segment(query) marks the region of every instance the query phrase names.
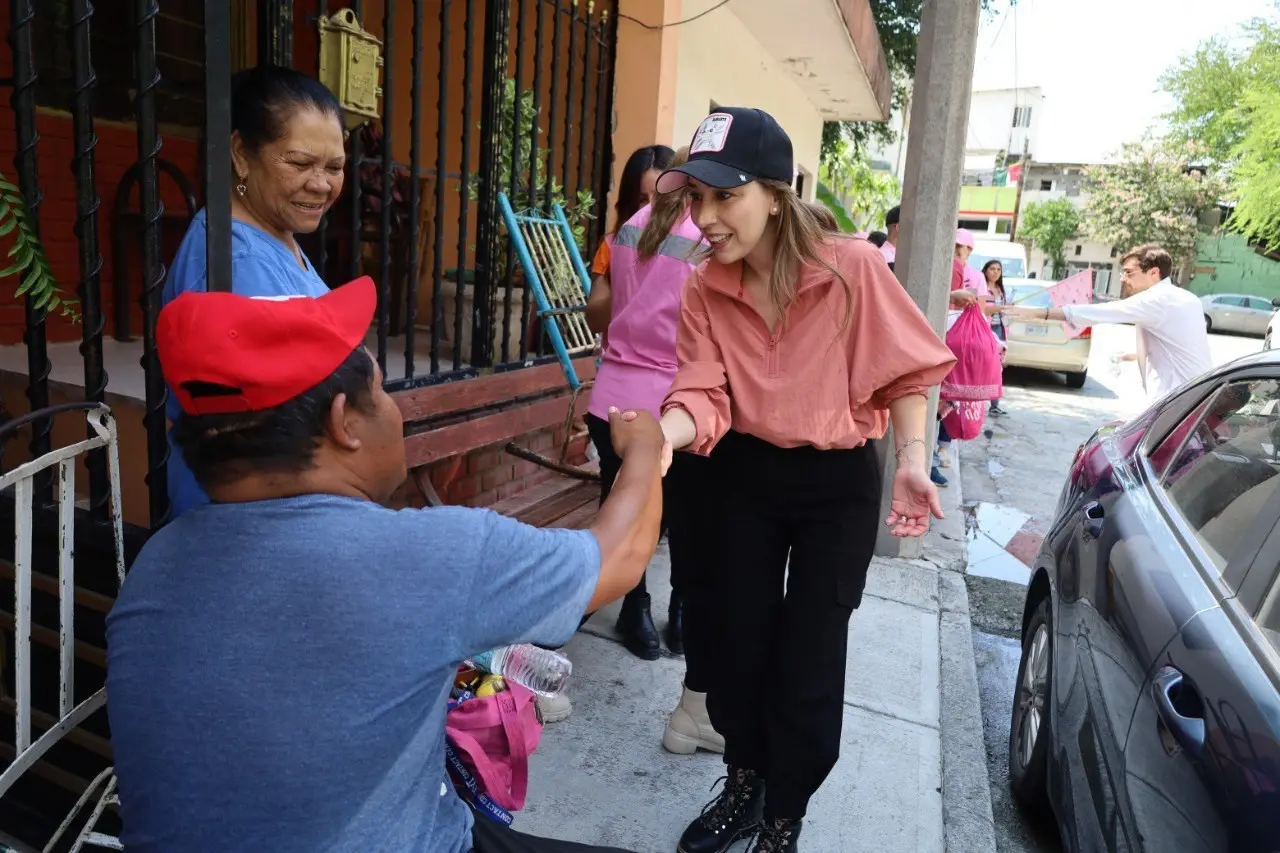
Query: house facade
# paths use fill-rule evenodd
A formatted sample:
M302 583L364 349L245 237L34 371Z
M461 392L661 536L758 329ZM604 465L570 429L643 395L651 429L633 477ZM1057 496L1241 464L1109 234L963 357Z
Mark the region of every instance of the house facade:
M564 202L588 254L607 231L618 175L630 151L643 144L685 145L702 117L715 106L759 106L774 114L795 140L797 190L812 199L824 120L886 120L892 91L868 0L734 0L349 0L175 0L99 5L85 17L73 0L0 0L0 83L10 90L0 117L0 172L23 190L60 287L80 297L81 322L49 314L18 294L19 280L0 279L0 422L61 402L96 400L111 405L119 426L123 502L131 553L167 519L165 392L153 341L164 274L196 210L210 207L210 240L229 233L230 180L227 139L209 136L207 126L228 126L229 72L267 61L319 74L322 25L342 18L350 36L381 54L380 92L366 124L351 128L345 191L317 233L299 238L313 265L331 287L368 274L380 284L379 316L367 339L405 416L412 478L394 502L420 505L428 492L445 503L487 506L529 490L551 476L546 469L504 451L509 442L580 463L587 448L565 416L577 403L547 342L499 220L499 191L524 208ZM103 680L103 618L111 602L112 575L77 566L77 659L86 669L77 683L92 691ZM111 754L105 724L90 723L74 745L39 772L50 791L76 791ZM84 436L83 418L58 416L24 427L0 449L6 469ZM91 458L76 476L80 536L101 532L106 496L105 468ZM77 544L77 562L103 559L100 539Z

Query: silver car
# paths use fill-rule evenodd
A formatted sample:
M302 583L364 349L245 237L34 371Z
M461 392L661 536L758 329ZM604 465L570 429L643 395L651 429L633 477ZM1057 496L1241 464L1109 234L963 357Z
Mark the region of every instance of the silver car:
M1272 317L1276 310L1271 301L1262 297L1240 294L1211 294L1201 298L1207 330L1215 332L1233 332L1253 335L1264 336Z

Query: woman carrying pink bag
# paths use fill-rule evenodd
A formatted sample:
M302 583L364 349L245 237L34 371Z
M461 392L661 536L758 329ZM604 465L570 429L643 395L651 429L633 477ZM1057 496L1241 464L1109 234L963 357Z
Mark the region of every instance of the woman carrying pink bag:
M1002 396L1002 377L1001 342L994 336L984 310L985 283L977 273L966 265L960 251L964 247L972 248L972 235L962 229L957 234L957 257L953 262L952 291L968 288L974 290L979 299L960 311L949 311L946 342L958 361L941 385L940 398L949 406L941 421L950 439L974 439L980 434L989 402Z

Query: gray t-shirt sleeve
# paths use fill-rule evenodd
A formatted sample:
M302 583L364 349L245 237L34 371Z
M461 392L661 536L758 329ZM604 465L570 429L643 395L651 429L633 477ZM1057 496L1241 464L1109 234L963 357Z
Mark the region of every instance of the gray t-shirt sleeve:
M591 531L536 528L487 510L482 516L483 524L467 599L464 654L475 654L504 645L527 642L555 648L567 642L575 633L598 582L602 558L598 542Z

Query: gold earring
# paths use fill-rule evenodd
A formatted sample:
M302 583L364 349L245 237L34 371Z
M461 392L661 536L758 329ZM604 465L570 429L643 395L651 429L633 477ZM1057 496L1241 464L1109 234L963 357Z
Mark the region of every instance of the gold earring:
M242 179L235 187L236 192L242 197L246 196L247 190L247 186Z

